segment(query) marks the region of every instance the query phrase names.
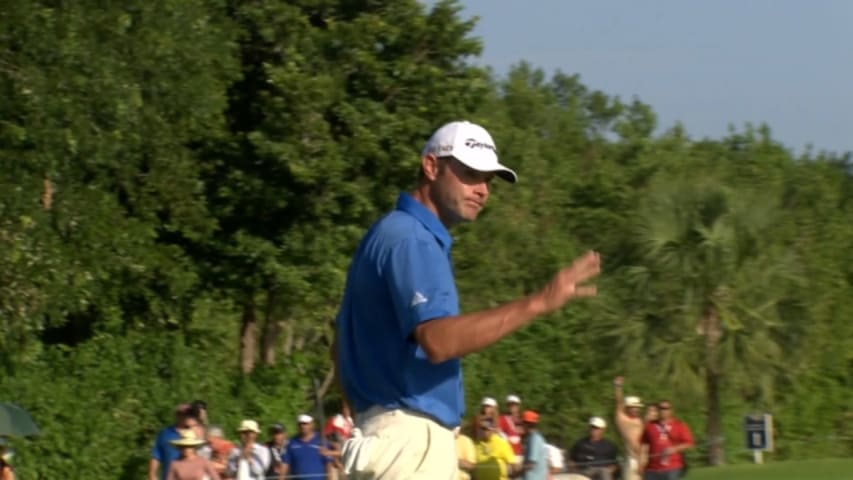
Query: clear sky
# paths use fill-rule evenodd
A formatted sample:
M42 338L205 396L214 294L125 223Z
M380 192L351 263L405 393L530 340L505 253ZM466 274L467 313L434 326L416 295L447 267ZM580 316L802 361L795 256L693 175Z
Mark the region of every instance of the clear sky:
M817 150L853 151L853 0L460 0L465 18L480 16L474 35L483 39L484 51L478 62L493 67L498 74L504 74L510 66L524 59L550 73L559 70L569 74L579 74L584 85L630 101L633 96L651 105L658 116L660 130L680 120L693 138L725 136L731 124L740 130L748 122L769 124L774 138L798 154L809 143Z

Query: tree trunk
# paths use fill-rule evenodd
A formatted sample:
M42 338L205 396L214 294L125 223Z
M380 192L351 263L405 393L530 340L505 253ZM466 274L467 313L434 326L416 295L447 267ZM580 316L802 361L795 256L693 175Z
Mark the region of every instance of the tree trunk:
M268 366L274 365L276 357L276 348L282 329L282 325L275 313L278 296L275 289L269 289L267 296L267 303L265 315L265 321L261 343L261 358L264 364Z
M247 374L251 373L255 365L257 338L256 340L257 329L256 310L253 300L249 300L244 306L241 329L241 345L240 356L241 370L243 374Z
M53 185L46 172L43 178L43 190L41 198L41 202L44 210L51 210L52 206L54 191Z
M709 444L708 455L708 465L715 466L724 464L724 451L722 443L722 416L720 398L720 384L722 372L720 366L720 342L723 334L718 313L712 305L706 311L703 319L706 351L706 366L705 370L707 415L706 422L706 433Z
M320 402L322 402L322 400L326 395L333 384L335 377L335 373L334 366L330 366L327 371L323 381L320 385L316 394L316 395Z

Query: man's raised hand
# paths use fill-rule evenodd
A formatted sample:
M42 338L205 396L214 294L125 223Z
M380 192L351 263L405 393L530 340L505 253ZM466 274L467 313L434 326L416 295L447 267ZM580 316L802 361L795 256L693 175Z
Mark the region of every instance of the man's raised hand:
M572 264L560 270L553 278L540 292L540 297L546 312L551 312L560 308L573 299L594 296L598 293L595 285L584 285L587 281L598 276L600 272L600 257L597 252L591 251L571 262Z

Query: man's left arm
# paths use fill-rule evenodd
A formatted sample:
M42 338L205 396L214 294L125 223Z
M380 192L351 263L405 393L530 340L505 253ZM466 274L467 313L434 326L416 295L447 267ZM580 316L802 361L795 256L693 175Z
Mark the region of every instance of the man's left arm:
M677 424L677 430L672 447L669 447L670 453L680 453L690 448L694 447L694 442L692 434L686 424L679 421Z
M618 451L615 445L609 442L608 443L609 447L606 460L612 462L605 465L611 472L615 474L619 467L618 458Z

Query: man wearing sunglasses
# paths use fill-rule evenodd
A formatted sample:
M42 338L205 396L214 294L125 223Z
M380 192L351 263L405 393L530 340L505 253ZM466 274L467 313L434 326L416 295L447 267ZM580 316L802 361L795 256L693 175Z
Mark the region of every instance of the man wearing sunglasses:
M694 446L693 438L689 428L685 423L675 418L671 404L667 399L658 403L660 416L657 421L646 424L642 438L642 443L648 446L648 459L644 474L644 480L677 480L681 478L686 464L682 452Z
M351 263L341 308L336 319L334 357L341 386L356 415L356 428L341 450L345 470L350 480L387 480L413 478L436 480L456 480L458 473L453 428L460 425L464 409L461 357L484 349L537 318L560 308L570 301L595 295L596 288L583 284L600 273L599 255L591 251L557 273L544 288L527 296L493 308L464 314L460 312L451 259L451 226L475 220L486 205L495 176L514 184L517 174L499 162L496 145L484 127L465 121L455 121L438 128L421 153L418 182L413 191L399 195L396 208L374 224L362 240ZM483 244L483 255L489 256L489 245ZM489 281L483 278L486 296Z

